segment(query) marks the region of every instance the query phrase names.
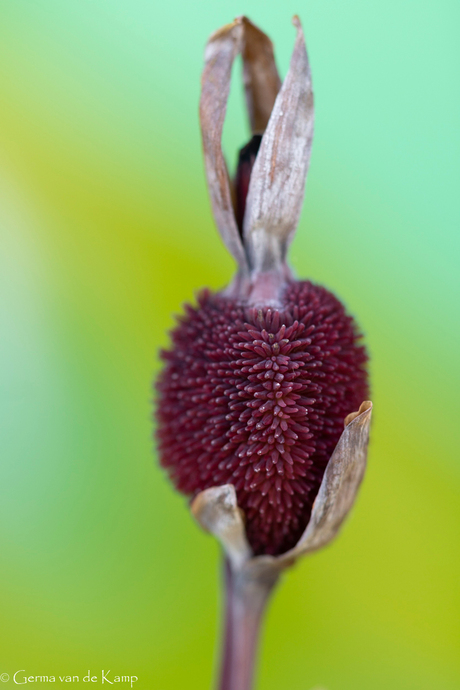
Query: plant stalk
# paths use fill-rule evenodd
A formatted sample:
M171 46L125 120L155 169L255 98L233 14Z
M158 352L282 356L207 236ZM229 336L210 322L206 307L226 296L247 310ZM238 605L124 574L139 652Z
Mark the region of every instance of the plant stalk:
M225 605L220 676L217 690L251 690L253 681L259 634L264 612L271 592L277 580L277 576L267 578L259 576L244 569L235 570L227 559L225 565Z

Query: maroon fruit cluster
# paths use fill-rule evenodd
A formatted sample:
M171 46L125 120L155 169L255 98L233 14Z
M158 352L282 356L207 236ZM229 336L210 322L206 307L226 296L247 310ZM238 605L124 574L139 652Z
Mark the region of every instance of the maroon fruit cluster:
M318 491L325 468L343 430L344 418L367 398L366 354L352 319L338 300L328 290L308 282L293 282L285 287L282 308L250 308L221 294L201 293L197 308L188 306L172 334L172 349L161 354L166 364L158 382L157 429L161 462L180 491L192 497L206 488L227 484L235 485L238 502L245 515L247 537L255 554L281 554L295 545L309 521L312 505Z

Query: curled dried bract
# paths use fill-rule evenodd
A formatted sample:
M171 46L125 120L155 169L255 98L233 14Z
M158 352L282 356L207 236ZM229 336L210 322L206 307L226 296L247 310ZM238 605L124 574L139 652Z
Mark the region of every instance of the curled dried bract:
M191 509L195 518L205 530L214 534L220 541L233 570L250 579L255 577L276 578L280 572L294 563L298 558L327 544L336 536L343 521L352 507L365 472L372 407L371 401L364 401L360 407L359 411L351 413L345 421L345 428L326 468L320 488L314 503L309 523L295 547L278 556L252 556L250 548L245 536L244 517L237 503L236 493L232 485L213 487L202 492L192 501Z

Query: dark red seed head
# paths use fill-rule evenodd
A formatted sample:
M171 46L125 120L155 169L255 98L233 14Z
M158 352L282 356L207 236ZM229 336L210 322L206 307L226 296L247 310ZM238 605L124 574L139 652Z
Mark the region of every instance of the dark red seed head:
M343 306L327 289L305 282L289 282L284 291L282 308L249 308L222 295L204 292L199 296L197 308L188 306L172 334L172 349L161 354L166 364L158 382L157 431L161 462L180 491L191 497L204 489L229 483L235 486L238 502L245 514L248 539L255 554L280 554L294 546L307 525L326 465L343 430L344 418L368 397L366 355L352 318L346 314Z

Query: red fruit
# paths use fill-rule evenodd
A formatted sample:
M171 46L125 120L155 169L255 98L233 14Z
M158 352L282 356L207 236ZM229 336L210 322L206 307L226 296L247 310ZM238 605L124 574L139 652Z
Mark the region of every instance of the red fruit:
M161 354L166 364L158 382L157 420L160 460L178 489L190 497L207 488L227 484L235 485L238 502L245 514L247 537L255 554L280 554L294 546L307 525L326 465L343 430L344 418L367 398L366 354L353 320L345 311L343 305L326 289L308 282L290 281L284 288L280 309L247 307L240 300L204 291L199 297L197 307L187 306L172 334L172 349Z

